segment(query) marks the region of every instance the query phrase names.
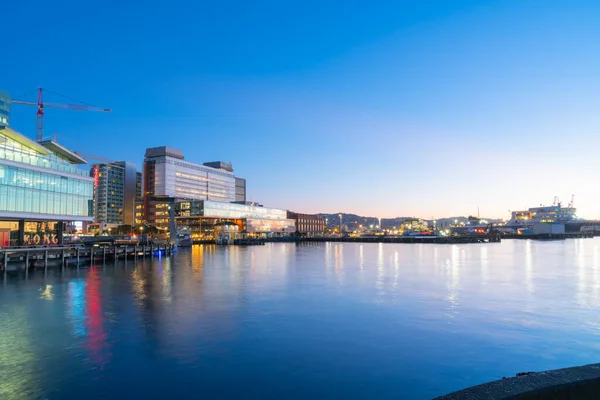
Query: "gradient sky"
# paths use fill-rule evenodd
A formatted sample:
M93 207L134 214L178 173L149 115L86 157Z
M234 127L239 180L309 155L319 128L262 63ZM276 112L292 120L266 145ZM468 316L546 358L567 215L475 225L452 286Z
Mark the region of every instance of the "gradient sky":
M424 218L476 214L478 205L483 216L508 217L508 211L550 203L556 194L567 202L574 193L580 217L600 218L600 191L597 177L600 134L600 0L540 0L288 1L108 1L99 2L12 1L2 5L4 36L0 69L0 87L18 98L33 99L38 85L89 103L114 109L110 114L47 109L45 134L57 134L60 143L82 152L141 164L146 147L167 145L183 149L187 160L198 162L219 160L232 161L236 174L247 179L249 199L268 205L306 212L348 212L378 217L417 216ZM32 137L35 133L35 107L13 106L12 127ZM60 97L48 95L46 101L63 102Z

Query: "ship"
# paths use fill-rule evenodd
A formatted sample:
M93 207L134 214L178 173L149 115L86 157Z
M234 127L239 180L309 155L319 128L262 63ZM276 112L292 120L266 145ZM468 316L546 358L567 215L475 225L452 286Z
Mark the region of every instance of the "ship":
M549 206L532 207L527 210L512 211L510 219L505 223L497 228L502 231L515 231L532 229L535 224L542 223L549 223L571 225L575 230L579 230L584 222L589 222L581 218L577 217L574 205L574 195L568 205L565 208L557 197L555 197L553 204Z

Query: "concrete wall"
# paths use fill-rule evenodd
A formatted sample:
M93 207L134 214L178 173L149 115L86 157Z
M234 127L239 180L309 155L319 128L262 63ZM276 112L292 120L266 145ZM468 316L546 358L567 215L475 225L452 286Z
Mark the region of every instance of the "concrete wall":
M437 400L464 400L503 399L526 400L535 400L600 399L600 364L591 364L584 366L534 373L519 374L515 377L500 380L472 387L437 398Z

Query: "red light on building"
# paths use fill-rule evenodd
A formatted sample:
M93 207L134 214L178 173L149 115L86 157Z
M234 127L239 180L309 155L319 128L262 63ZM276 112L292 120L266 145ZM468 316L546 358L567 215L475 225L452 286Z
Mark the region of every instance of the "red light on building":
M94 170L94 187L98 187L99 181L99 170L97 166Z

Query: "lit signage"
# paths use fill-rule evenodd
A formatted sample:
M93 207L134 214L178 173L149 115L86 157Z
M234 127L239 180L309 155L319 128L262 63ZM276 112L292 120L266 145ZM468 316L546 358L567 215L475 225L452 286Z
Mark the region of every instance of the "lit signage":
M25 245L37 245L42 244L44 245L57 244L59 243L57 234L47 234L35 233L33 234L25 234L24 239Z
M94 187L98 187L99 179L99 170L97 166L94 170Z

